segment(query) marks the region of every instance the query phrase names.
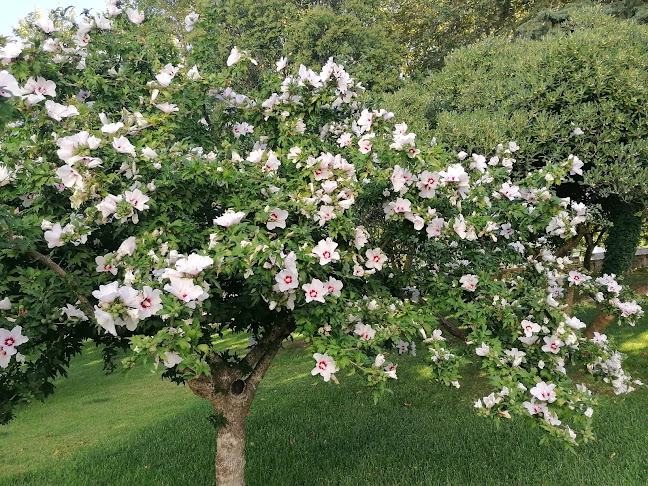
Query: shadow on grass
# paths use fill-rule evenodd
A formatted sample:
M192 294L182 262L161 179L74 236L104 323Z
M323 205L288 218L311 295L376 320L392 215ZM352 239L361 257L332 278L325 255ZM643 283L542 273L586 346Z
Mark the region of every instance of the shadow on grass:
M645 466L648 430L645 412L648 395L645 389L623 398L616 398L599 407L596 426L602 441L582 446L576 454L569 454L562 447L537 445L542 434L518 421L507 422L498 429L493 422L477 417L472 410L472 400L483 386L473 369L466 379L468 390L448 389L421 379L421 362L408 358L399 369L400 378L393 386L394 392L374 407L369 392L359 387L358 377L341 377L342 385L327 384L309 376L294 378L310 367L310 359L294 346L290 346L280 354L259 390L248 423L248 466L246 472L249 486L322 485L463 485L642 485L648 483L648 472ZM171 417L133 427L108 444L99 441L54 464L0 480L0 484L16 486L212 486L214 431L205 418L210 412L209 403L193 400Z

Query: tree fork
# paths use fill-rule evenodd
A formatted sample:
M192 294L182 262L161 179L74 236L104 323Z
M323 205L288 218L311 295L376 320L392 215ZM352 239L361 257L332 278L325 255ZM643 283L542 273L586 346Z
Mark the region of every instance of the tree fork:
M216 415L222 417L223 422L217 430L215 468L216 482L217 486L245 486L245 465L246 461L245 450L246 438L245 421L247 417L257 389L283 342L295 328L294 322L288 314L278 318L259 341L237 365L231 366L215 354L208 356L212 373L210 377L202 376L188 381L188 385L195 395L210 401ZM251 370L246 376L243 370Z

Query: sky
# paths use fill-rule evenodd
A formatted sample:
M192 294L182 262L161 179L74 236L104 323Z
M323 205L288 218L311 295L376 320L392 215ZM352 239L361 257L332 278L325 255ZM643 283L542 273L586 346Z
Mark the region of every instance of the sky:
M24 17L29 13L39 8L43 12L59 7L67 7L71 5L77 7L77 12L79 12L84 8L91 8L95 11L103 11L106 4L106 0L0 0L2 5L0 17L0 34L5 35L11 35L13 26L17 24L18 20Z

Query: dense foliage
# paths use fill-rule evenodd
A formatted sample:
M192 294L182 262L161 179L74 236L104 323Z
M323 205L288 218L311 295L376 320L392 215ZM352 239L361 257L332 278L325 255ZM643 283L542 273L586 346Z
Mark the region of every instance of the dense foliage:
M259 64L250 51L235 46L220 59L213 34L223 14L219 6L185 17L185 32L196 31L190 40L169 37L166 22L149 11L121 8L112 2L103 16L39 18L29 39L7 42L0 50L7 69L0 72L1 105L12 121L3 126L0 153L0 315L1 419L8 420L15 405L52 392L51 382L88 336L106 347L107 358L127 346L126 369L141 364L179 382L187 382L196 394L212 401L219 433L217 471L221 484L241 484L245 443L244 420L257 387L283 341L297 330L310 345L316 365L311 372L329 382L341 371L360 372L378 399L397 376L396 355L414 352L420 335L429 353L432 374L439 382L459 387L465 350L481 359L494 391L476 402L479 413L499 420L519 415L570 446L590 439L594 400L585 384L572 382L568 373L581 367L611 383L617 393L631 392L635 384L621 366L622 356L598 333L590 340L581 335L585 324L569 315L568 287L578 287L623 321L633 323L643 311L610 274L597 279L572 269L558 249L590 217L586 205L557 197L553 187L582 173L579 157L558 153L540 168L521 174L513 169L526 159L516 141L497 145L494 152L456 153L401 124L393 113L377 108L343 66L330 59L316 71L282 56L270 68ZM246 353L220 347L224 334L245 333L251 337ZM442 325L470 345L460 349L449 347Z
M503 139L516 139L526 150L520 155L518 170L522 173L545 164L546 160L576 154L585 163L582 177L560 191L580 201L601 204L608 218L613 221L612 212L621 210L632 215L645 209L648 184L648 174L645 162L647 156L648 56L645 47L648 36L648 27L610 17L597 8L569 10L569 19L558 29L538 40L520 39L514 42L495 39L453 52L444 70L428 79L426 117L440 140L470 152L484 152ZM626 219L624 224L615 226L612 231L630 231L634 236L639 230L625 227L629 221L640 227L642 218ZM614 273L620 273L628 267L615 265L606 268ZM638 238L626 249L633 254Z

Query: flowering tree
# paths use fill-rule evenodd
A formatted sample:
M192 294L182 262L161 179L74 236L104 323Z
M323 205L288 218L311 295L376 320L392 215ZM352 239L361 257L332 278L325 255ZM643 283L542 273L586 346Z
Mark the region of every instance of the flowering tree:
M64 369L87 337L104 346L107 364L123 349L128 349L124 366L144 365L190 387L195 394L212 402L217 435L216 478L219 485L244 484L245 419L259 384L284 340L296 330L310 343L315 363L312 374L334 382L339 371L355 368L380 397L398 371L388 354L415 353L418 335L429 349L434 378L459 387L460 350L481 357L494 391L476 402L479 413L499 419L520 415L570 445L591 439L592 400L586 386L569 381L568 369L583 364L623 393L632 390L631 378L621 369L621 358L600 334L586 340L579 331L585 325L569 313L565 288L585 287L610 310L632 322L642 312L610 275L597 280L571 269L557 250L587 216L587 208L556 197L550 187L580 169L577 157L557 162L516 182L509 180L517 145L499 146L493 156L450 154L434 143L423 143L390 113L370 107L361 87L332 59L317 72L303 66L292 71L284 57L264 77L258 93L237 93L253 58L234 47L221 73L207 73L191 61L197 51L204 57L212 40L194 35L191 47L164 35L164 23L152 15L110 2L105 14L75 19L56 16L39 19L30 39L8 41L0 50L6 69L0 72L1 106L13 120L4 126L0 154L0 369L2 420L8 420L16 404L51 393L51 380ZM247 333L251 344L244 354L220 347L225 333ZM200 22L207 31L213 18L208 12L186 17L187 31ZM470 345L451 349L441 328L446 329Z

